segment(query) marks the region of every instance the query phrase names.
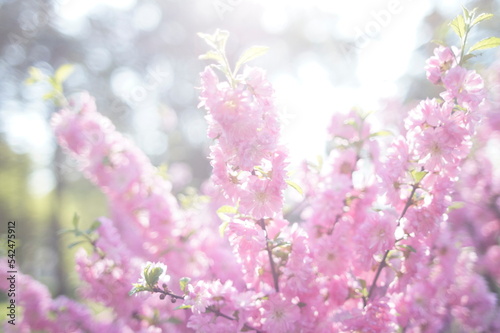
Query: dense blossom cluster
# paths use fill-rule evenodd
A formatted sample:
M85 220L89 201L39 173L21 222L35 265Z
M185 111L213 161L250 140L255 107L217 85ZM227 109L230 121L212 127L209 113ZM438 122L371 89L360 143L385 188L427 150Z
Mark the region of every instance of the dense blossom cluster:
M486 84L478 72L464 68L459 50L440 46L426 64L427 79L443 88L439 97L423 100L405 117L403 129L388 142L384 138L389 132L372 130L369 116L356 111L333 115L328 131L331 138L329 155L319 166L306 161L296 177L303 186L304 203L299 203L300 221L291 221L283 214L284 192L289 184L287 151L280 141L280 123L272 86L261 69L246 67L241 75L232 74L223 81L210 66L201 75L201 105L207 110L208 136L213 139L209 154L214 173L203 190L213 199L182 209L170 191L170 185L130 141L117 132L109 120L97 112L92 98L87 94L76 95L51 121L61 146L78 160L85 175L104 191L109 200L112 218L100 218L90 253L81 250L76 257L77 269L84 283L81 296L110 308L106 316L96 316L84 305L63 297L52 300L45 286L22 275L21 304L27 314L15 331L45 330L53 332L244 332L500 332L499 288L500 284L500 178L491 158L491 147L500 140L498 121L500 106L499 76L492 76Z
M270 83L266 81L264 72L257 68L248 68L242 77L243 82L234 87L227 82L220 82L213 70L208 66L201 75L202 79L201 106L205 106L209 112L207 116L209 137L216 139L218 144L211 146L211 152L210 157L213 168L213 180L233 204L240 202L240 212L251 216L257 219L268 217L273 217L282 209L282 193L286 185L285 181L286 149L278 143L280 126L273 98L273 90Z

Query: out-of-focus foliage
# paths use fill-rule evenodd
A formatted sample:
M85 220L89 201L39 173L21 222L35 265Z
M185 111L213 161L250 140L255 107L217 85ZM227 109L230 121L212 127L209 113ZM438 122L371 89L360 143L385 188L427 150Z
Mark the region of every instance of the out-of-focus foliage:
M27 155L16 154L9 149L8 145L0 140L0 215L2 219L15 220L27 220L33 216L33 202L28 194L27 187L27 182L26 175L30 169L30 161ZM18 234L21 239L33 238L35 230L24 225L17 230ZM2 223L0 231L3 238L7 230L7 223ZM20 253L21 257L18 259L22 260L26 257L27 253ZM0 248L0 254L5 255L6 248Z

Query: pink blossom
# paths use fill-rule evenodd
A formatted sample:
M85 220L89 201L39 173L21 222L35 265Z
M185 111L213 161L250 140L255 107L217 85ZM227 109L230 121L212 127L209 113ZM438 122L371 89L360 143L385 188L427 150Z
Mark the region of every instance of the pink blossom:
M293 247L289 255L286 265L283 269L284 280L286 281L286 290L290 290L292 294L306 293L310 289L314 279L314 274L312 265L313 261L310 254L309 244L306 232L295 223L290 229L290 237L287 237L293 245Z
M437 84L441 83L442 76L452 67L456 66L457 62L456 57L454 53L449 47L439 46L434 49L434 56L430 57L426 62L426 66L425 67L427 79L433 83L433 84Z
M357 309L353 311L349 318L343 320L342 322L346 331L355 332L379 333L386 332L388 333L393 332L397 329L394 324L395 316L390 306L386 302L379 300L379 301L370 303L366 308L361 311L357 310Z
M277 294L270 295L268 300L264 302L263 307L264 312L262 321L263 323L263 329L267 332L274 332L278 333L293 332L297 331L297 327L294 325L300 315L300 310L298 306L293 304L280 294L276 293Z
M463 137L468 134L466 130L458 126L452 122L448 122L442 126L434 128L431 127L427 128L415 137L415 154L419 161L419 163L423 165L425 170L432 171L446 171L451 168L466 155L469 149L469 144L465 141L463 141Z
M473 110L481 103L485 96L484 83L480 75L473 70L467 70L464 68L458 66L449 70L447 74L443 79L447 91L441 95L448 101L454 98L456 98L458 104L463 106L471 110Z
M273 217L282 208L282 189L273 182L269 180L262 180L255 177L250 177L251 181L249 182L247 191L243 192L240 204L242 213L244 213L252 216L256 219L260 219L266 217Z
M393 247L395 238L394 234L396 227L396 220L395 216L384 214L371 213L368 217L360 226L355 236L356 244L358 248L357 254L359 255L361 260L367 264L370 262L375 254L382 254Z
M24 316L20 318L16 322L27 329L38 330L49 329L52 325L52 321L49 316L52 303L51 295L47 287L40 282L27 275L21 274L15 274L15 283L12 283L9 279L11 274L7 273L5 269L0 272L0 289L7 294L12 284L16 285L15 286L17 297L15 298L16 306L23 306L25 313L30 313L30 316ZM7 258L0 258L0 263L4 267L8 267Z
M246 66L244 72L243 77L245 77L245 81L252 93L260 99L264 100L267 98L271 98L274 92L274 90L270 82L266 79L264 70L260 68L254 67L250 67Z
M401 188L408 185L404 184L408 182L406 175L410 167L410 154L407 142L404 138L400 136L394 140L391 146L387 149L387 153L383 162L379 165L378 172L381 182L381 187L386 193L389 202L397 208L400 203L401 199Z
M428 125L433 127L437 126L447 119L450 115L441 111L446 111L449 109L442 109L440 105L436 99L427 99L420 102L418 106L414 108L409 112L408 116L405 120L405 126L407 130L411 130L416 127L420 127L424 125Z
M259 271L264 269L264 259L267 258L264 251L266 248L266 240L264 230L252 220L245 220L235 219L229 223L226 231L235 256L242 269L244 276L245 283L252 285L260 283L259 275L263 273Z
M328 129L328 133L332 136L354 141L358 141L364 139L368 136L370 129L370 125L364 121L356 110L352 110L346 115L337 113L333 115L330 125Z
M208 290L208 284L204 281L197 281L195 285L189 284L188 287L188 291L187 295L184 300L184 304L191 306L191 311L195 314L205 313L207 307L211 304L210 294Z
M344 223L340 223L334 230L333 235L325 235L314 242L314 246L312 246L315 262L318 266L319 272L327 276L343 274L348 268L350 263L352 241L351 243L350 238L352 237L350 229Z
M204 106L206 102L210 103L219 99L220 98L219 93L219 80L217 76L213 70L208 66L204 70L200 75L201 80L202 84L202 87L200 95L200 102L199 106Z
M198 333L231 333L239 331L236 321L231 321L225 318L217 317L213 314L202 313L204 314L194 314L190 316L188 322L187 327L193 330Z

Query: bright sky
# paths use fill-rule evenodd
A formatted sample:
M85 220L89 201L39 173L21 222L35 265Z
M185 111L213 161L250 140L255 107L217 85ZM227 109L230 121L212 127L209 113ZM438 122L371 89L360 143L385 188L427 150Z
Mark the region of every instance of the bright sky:
M74 19L78 19L85 16L93 9L98 6L107 6L112 8L121 9L127 9L131 8L136 4L136 0L87 0L83 1L79 0L56 0L55 3L59 5L57 10L57 14L62 17L69 20Z
M353 107L359 107L364 110L377 110L381 99L398 95L396 80L405 73L415 49L417 33L422 19L432 8L429 1L366 1L367 6L360 6L359 1L344 1L340 7L337 2L313 0L306 2L315 4L339 17L338 25L343 36L356 41L359 46L357 68L352 74L357 80L358 86L333 86L329 80L320 64L312 61L303 63L299 69L300 83L284 75L275 82L278 93L285 92L286 105L294 116L291 126L286 128L286 139L290 144L291 154L298 160L305 158L316 160L316 156L323 154L326 137L326 128L333 112L347 112ZM395 8L388 5L393 2L398 4Z

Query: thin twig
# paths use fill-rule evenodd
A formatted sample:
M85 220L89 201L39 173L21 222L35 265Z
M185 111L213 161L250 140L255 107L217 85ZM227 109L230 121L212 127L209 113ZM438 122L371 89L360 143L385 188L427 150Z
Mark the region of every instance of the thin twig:
M375 276L370 286L368 294L366 297L363 297L363 306L366 307L368 301L373 293L374 290L378 279L382 270L386 265L386 260L389 253L391 249L390 249L385 252L381 262L380 263L377 269L376 275ZM413 202L413 197L416 191L419 186L418 182L417 184L412 185L412 190L408 198L401 214L399 218L397 223L399 227L400 221L402 219Z
M268 255L269 258L274 285L276 291L279 292L279 285L278 276L273 258L272 253L272 249L270 246L271 241L269 240L266 228L264 219L260 219L258 223L261 226L265 233L266 244L266 248Z
M382 270L386 265L385 261L390 251L391 250L386 250L386 252L385 252L381 262L379 265L375 276L370 287L367 297L367 299L371 299L370 298L376 285L376 283L379 277Z
M217 316L219 316L232 321L236 321L237 319L223 313L219 310L209 306L206 310L213 313ZM244 330L252 330L258 333L263 333L263 332L245 323L243 327L246 329Z
M153 291L156 292L163 294L175 299L180 299L184 300L184 296L180 296L172 293L166 290L164 290L158 287L153 288Z
M237 319L221 312L220 310L213 307L213 306L209 306L205 309L209 312L213 313L217 316L219 316L232 321L236 321ZM152 292L157 292L170 297L174 299L183 299L184 301L184 296L176 295L171 292L164 289L162 289L158 287L154 287ZM263 333L263 332L251 326L246 323L245 322L243 327L247 330L252 330L258 333Z

